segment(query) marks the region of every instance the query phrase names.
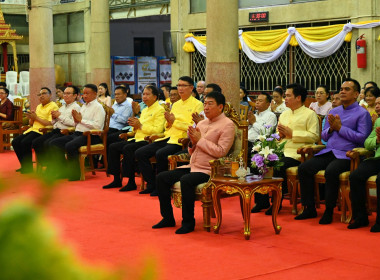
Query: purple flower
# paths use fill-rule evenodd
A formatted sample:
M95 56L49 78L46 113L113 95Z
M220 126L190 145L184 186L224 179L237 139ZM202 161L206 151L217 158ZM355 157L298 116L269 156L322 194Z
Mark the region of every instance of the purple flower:
M271 137L272 137L278 140L280 139L280 136L276 133L272 134L271 133Z
M274 140L274 138L267 138L266 141L270 142Z
M279 160L279 156L278 158L277 154L271 154L267 156L267 159L270 161L275 161Z
M268 129L272 127L272 125L264 125L265 128Z
M256 154L252 157L252 161L255 162L256 166L259 168L263 167L264 165L264 159L260 154Z

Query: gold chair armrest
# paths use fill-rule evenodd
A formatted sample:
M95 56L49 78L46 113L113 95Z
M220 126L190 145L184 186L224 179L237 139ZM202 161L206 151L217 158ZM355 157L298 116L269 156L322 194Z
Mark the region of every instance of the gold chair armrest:
M179 138L178 141L178 143L182 144L182 148L185 149L187 148L190 142L190 139L188 138Z
M104 132L104 130L91 130L83 132L84 137L85 136L90 135L96 135L101 136Z
M160 134L154 134L150 136L149 137L149 143L151 143L156 140L164 137L164 134L162 133Z
M44 127L39 129L39 131L43 133L43 134L47 134L45 133L49 132L53 130L53 126L46 126Z
M305 145L302 147L298 148L297 153L301 155L301 162L303 162L308 159L309 159L314 156L314 155L320 151L325 148L325 145Z
M75 127L69 127L71 128L63 129L59 132L61 132L61 134L66 135L68 135L74 132L75 131Z
M128 133L123 133L119 135L119 138L125 140L130 139L128 138L133 138L135 136L135 132L126 132Z
M220 159L216 159L214 160L210 160L209 163L211 167L211 172L210 179L215 177L218 173L218 167L222 165L223 165L221 160Z

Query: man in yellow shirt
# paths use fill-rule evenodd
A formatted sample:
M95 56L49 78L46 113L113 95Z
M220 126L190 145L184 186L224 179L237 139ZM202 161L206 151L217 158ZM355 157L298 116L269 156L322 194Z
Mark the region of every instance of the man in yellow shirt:
M164 137L159 139L152 143L137 150L136 149L135 156L138 161L139 169L144 179L147 183L147 189L139 193L142 194L151 194L151 196L157 196L158 194L156 190L155 181L156 173L150 162L150 157L155 156L157 161L156 167L157 169L157 174L168 169L168 156L176 153L181 150L181 144L178 143L178 139L187 137L187 128L193 124L192 114L203 111L203 104L192 96L192 92L194 83L192 77L184 76L179 79L177 86L181 100L174 103L170 112L165 112L165 130Z
M32 154L32 141L37 138L43 134L38 129L51 125L52 117L51 112L59 109L55 102L51 101L51 90L46 87L42 87L40 91L37 95L39 98L41 104L37 105L36 111L32 111L25 113L29 121L30 128L21 135L17 137L12 141L12 145L15 152L21 165L21 168L15 171L19 171L23 174L30 173L33 171Z
M290 109L283 112L280 116L277 129L282 142L286 141L284 149L284 156L281 160L284 164L279 170L275 170L274 175L276 177L282 177L284 180L282 186L282 193L287 193L287 188L286 169L292 167L300 165L300 156L297 152L297 149L307 144L312 144L317 142L320 134L319 121L317 115L313 110L306 108L303 104L307 96L307 90L302 86L298 84L291 84L286 87L285 98L285 104ZM268 195L255 194L255 202L256 204L250 212L255 213L270 206ZM272 207L270 207L265 214L270 215L272 214Z
M164 115L165 109L158 103L158 90L155 86L147 85L144 89L142 99L147 106L144 110L142 110L140 118L132 117L128 119L128 124L132 127L135 133L135 137L126 141L113 143L109 146L108 161L108 173L113 175L114 179L110 184L103 186L103 189L118 188L122 186L122 177L129 177L128 184L118 191L127 191L136 190L137 187L135 181L135 150L149 144L144 140L147 135L163 133L165 120ZM120 168L120 158L121 154L123 155L122 168L122 174Z

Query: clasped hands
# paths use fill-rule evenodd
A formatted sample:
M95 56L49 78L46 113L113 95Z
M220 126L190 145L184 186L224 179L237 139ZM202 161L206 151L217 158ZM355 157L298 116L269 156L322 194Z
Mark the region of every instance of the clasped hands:
M201 135L202 136L200 131L199 128L195 127L189 126L188 131L188 135L193 146L197 144L197 142L201 139Z
M82 117L81 113L76 111L77 110L72 110L72 115L75 123L80 123L82 119Z
M292 137L292 133L293 133L292 129L287 126L283 125L279 123L277 127L279 134L280 138L286 138L291 139Z
M175 118L174 114L169 112L165 112L164 115L167 122L167 128L171 127L175 120Z
M327 117L327 121L328 121L330 126L329 131L329 133L332 133L334 131L340 132L338 131L340 130L342 125L339 115L335 115L329 114Z
M37 115L36 115L35 111L29 111L31 112L27 112L25 113L26 117L33 121L37 119Z
M134 128L136 131L136 129L140 129L142 126L138 118L134 117L132 117L128 119L128 124Z

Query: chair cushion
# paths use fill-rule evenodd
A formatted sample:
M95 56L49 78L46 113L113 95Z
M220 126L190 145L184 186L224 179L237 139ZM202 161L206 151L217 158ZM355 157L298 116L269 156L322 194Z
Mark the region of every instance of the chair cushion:
M95 145L91 145L91 151L100 151L104 150L104 145L102 144L97 144ZM82 153L86 153L87 151L87 146L82 146L79 148L79 152Z
M298 174L298 166L294 166L296 167L291 167L286 169L286 175L290 176L289 175L297 176Z
M175 192L181 192L181 188L180 181L176 182L172 187L172 191ZM207 182L197 185L196 190L196 194L201 194L202 192L203 187L208 183Z
M342 180L348 180L350 173L350 171L346 171L348 172L344 172L339 175L339 179ZM321 170L315 175L320 176L325 176L325 170Z

